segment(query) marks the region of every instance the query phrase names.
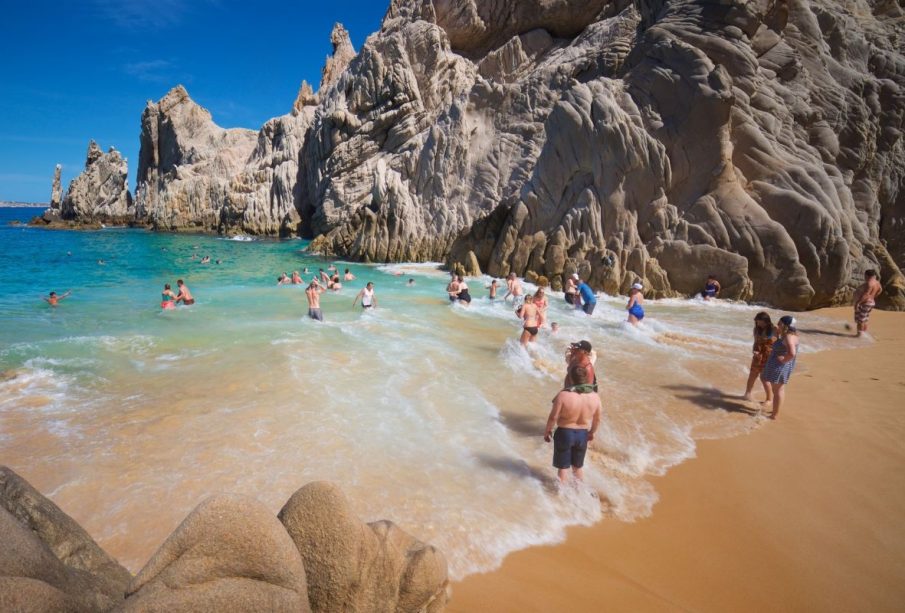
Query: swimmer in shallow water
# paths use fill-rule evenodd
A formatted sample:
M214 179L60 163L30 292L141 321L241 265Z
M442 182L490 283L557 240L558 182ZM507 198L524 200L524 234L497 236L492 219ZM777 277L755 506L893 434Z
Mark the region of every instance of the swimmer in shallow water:
M172 291L169 283L164 285L164 289L161 295L161 305L160 305L163 310L168 310L175 309L176 305L176 294Z
M368 282L365 288L360 291L353 301L353 308L360 299L361 301L362 308L366 310L378 307L377 306L377 298L374 291L374 286L373 282Z
M407 283L407 287L411 287L415 285L415 280L412 278L410 278Z
M177 303L182 302L186 306L194 305L195 301L188 287L184 283L182 279L178 279L177 284L179 292L175 299Z
M708 277L703 290L702 291L702 296L705 301L713 298L717 298L721 290L721 286L714 275L712 274L708 276Z
M458 288L457 298L460 303L466 306L470 305L472 299L470 295L468 286L463 277L460 274L457 278Z
M297 284L302 284L302 280L300 275L298 271L293 271L291 278L290 283L294 285Z
M446 289L448 295L449 301L454 303L458 300L459 288L459 283L457 275L453 273L451 277L450 281Z
M347 268L346 268L344 272L343 280L349 282L347 281L352 281L356 279L355 275L349 271L351 270Z
M643 319L645 315L643 307L643 285L639 282L632 285L628 303L626 307L628 314L628 320L632 325L636 325Z
M490 283L488 287L489 287L489 300L492 302L496 300L498 287L498 282L495 277Z
M55 291L51 291L47 297L41 298L48 303L51 307L56 307L60 301L66 298L71 295L71 291L67 290L63 295L57 295Z

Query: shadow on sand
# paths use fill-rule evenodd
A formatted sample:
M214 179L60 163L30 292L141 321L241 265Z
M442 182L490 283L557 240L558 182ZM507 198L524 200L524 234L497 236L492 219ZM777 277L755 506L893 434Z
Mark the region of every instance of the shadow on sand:
M715 388L689 385L670 385L663 388L674 392L677 398L688 401L707 410L722 410L728 412L736 412L754 416L760 413L758 409L749 405L737 395L727 394Z
M535 437L539 438L543 436L544 430L546 423L546 419L535 416L518 414L513 412L501 411L497 420L509 430L524 437Z
M801 334L808 334L830 336L845 338L855 338L856 336L854 332L842 332L832 331L817 329L812 329L798 328L798 332Z
M557 491L557 480L555 476L530 465L520 459L484 453L477 453L476 457L482 465L519 478L532 479L538 482L550 493L555 494Z

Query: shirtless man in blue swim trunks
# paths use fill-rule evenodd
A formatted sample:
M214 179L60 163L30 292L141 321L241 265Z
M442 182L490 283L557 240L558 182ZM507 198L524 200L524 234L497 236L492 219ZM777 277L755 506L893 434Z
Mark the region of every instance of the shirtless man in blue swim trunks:
M583 466L588 444L593 440L600 423L601 415L601 403L599 395L593 391L587 367L575 363L569 369L569 378L573 384L570 388L560 391L553 400L553 405L545 427L544 441L554 443L553 464L558 470L558 478L563 484L567 481L570 469L577 480L583 480Z

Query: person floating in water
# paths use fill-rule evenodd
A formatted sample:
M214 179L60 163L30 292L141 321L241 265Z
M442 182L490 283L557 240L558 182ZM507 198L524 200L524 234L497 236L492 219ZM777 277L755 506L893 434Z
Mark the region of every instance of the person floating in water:
M59 302L71 295L71 291L67 290L64 294L58 295L55 291L51 291L47 297L42 297L43 300L47 302L50 306L55 307L57 306Z
M415 285L415 280L412 278L410 278L407 283L407 287L411 287Z
M588 369L577 364L570 367L568 376L575 384L569 389L563 389L554 398L544 433L544 442L554 442L553 466L558 469L558 477L561 483L565 483L569 476L569 469L578 481L583 480L583 466L589 442L593 441L601 419L601 404L599 395L591 389Z
M749 374L743 399L752 400L752 391L755 383L760 376L770 356L775 339L775 328L769 315L765 312L759 312L754 318L752 357ZM772 402L772 390L768 383L762 380L762 384L766 395L765 402Z
M633 284L630 293L628 303L626 307L628 312L628 320L632 325L636 325L643 320L645 315L643 307L643 285L639 282Z
M703 289L702 293L703 300L707 300L718 297L721 290L721 286L714 275L712 274L708 276L704 289Z
M860 337L863 333L867 332L870 314L875 306L875 301L877 297L882 291L878 275L874 270L867 270L865 273L865 282L856 289L854 296L854 319L856 326L856 337Z
M284 271L278 278L278 286L281 286L289 283L290 279L288 275Z
M208 255L207 255L203 257L200 262L202 264L209 264L211 260L210 256Z
M466 306L470 305L472 299L470 295L468 286L466 282L460 274L457 278L458 288L457 298L460 303Z
M580 306L586 315L591 316L596 306L597 300L596 295L589 285L579 278L577 286L578 296L581 301L576 301L576 306Z
M374 291L374 286L373 282L368 282L365 287L358 293L353 301L353 308L360 299L362 307L365 310L377 307L377 298Z
M772 347L770 356L765 364L761 377L764 382L770 385L772 392L772 413L769 415L770 419L776 419L784 399L784 389L790 378L796 363L799 346L799 341L795 318L788 315L780 318L777 328L778 336Z
M326 289L314 277L306 290L306 297L308 304L308 316L312 319L323 322L323 317L319 302L320 296Z
M524 346L531 342L535 342L540 326L540 315L538 309L534 303L534 296L530 295L525 296L525 301L521 308L520 316L523 321L523 330L520 339L520 343Z
M293 271L292 275L291 276L290 283L294 285L303 283L302 279L298 271Z
M177 284L179 291L178 295L176 297L176 302L182 302L183 305L188 306L193 305L195 301L188 287L184 283L182 279L178 279Z
M169 283L164 285L164 289L161 295L161 305L160 305L163 310L168 310L175 309L176 305L176 294L172 291Z
M343 280L349 282L347 281L352 281L356 279L355 275L350 272L350 269L346 268L344 272Z

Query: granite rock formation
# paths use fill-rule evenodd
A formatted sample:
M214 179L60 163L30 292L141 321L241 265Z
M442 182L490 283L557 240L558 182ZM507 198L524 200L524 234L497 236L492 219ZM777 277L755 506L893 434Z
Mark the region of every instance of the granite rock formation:
M9 468L0 465L0 529L3 545L0 549L0 611L107 611L122 600L125 589L131 579L130 573L102 550L76 522Z
M905 152L905 22L900 4L883 0L461 0L392 0L381 27L356 54L345 30L337 24L318 93L303 85L291 114L268 121L259 132L221 129L179 86L144 111L136 201L137 215L157 228L306 236L318 252L366 261L441 260L474 273L544 275L558 288L567 274L579 269L597 289L619 293L640 278L651 296L694 295L710 271L722 279L726 297L761 301L796 310L845 302L867 268L881 269L886 307L905 308L905 168L899 162Z
M449 597L446 562L443 554L385 520L365 525L355 515L337 486L321 482L310 483L293 494L277 518L255 499L234 495L216 495L202 502L167 539L135 578L99 547L77 523L10 469L0 466L0 610L21 612L180 611L281 611L299 613L314 611L438 613L444 609Z
M61 164L57 164L55 168L51 191L51 195L48 208L42 213L42 221L49 224L62 222L61 208L63 193L61 178L61 174L62 168Z
M438 550L417 540L386 520L365 525L353 512L338 486L325 482L313 482L298 490L287 502L279 514L279 518L301 553L308 578L308 589L312 610L317 613L330 613L348 611L417 611L427 613L441 612L447 603L449 590L445 558Z
M103 152L94 140L89 143L84 170L70 184L65 194L60 199L60 164L55 170L50 206L43 216L45 222L52 223L77 224L83 226L106 224L120 225L134 223L137 219L128 185L128 163L115 148L111 147L107 153Z
M125 602L118 611L243 611L252 612L261 610L305 613L310 611L303 563L298 550L278 520L259 502L245 497L220 495L210 498L198 506L163 544L128 587Z

